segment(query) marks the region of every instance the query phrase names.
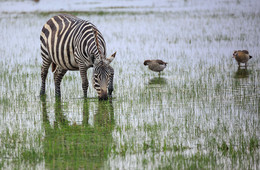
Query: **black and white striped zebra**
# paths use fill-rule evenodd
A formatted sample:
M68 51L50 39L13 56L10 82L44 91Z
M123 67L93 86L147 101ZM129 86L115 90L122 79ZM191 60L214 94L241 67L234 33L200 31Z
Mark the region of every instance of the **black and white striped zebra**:
M67 14L62 14L53 17L47 21L47 23L43 26L40 38L41 42L41 53L43 61L41 71L42 84L40 94L45 95L45 83L50 65L52 64L52 71L54 72L55 94L57 97L61 97L60 86L61 80L68 70L79 70L82 80L82 86L84 94L84 97L87 97L88 82L87 75L87 71L90 67L94 67L93 76L93 86L97 91L99 99L105 100L112 95L113 87L113 78L114 72L113 68L109 65L115 57L116 53L112 54L110 57L106 58L106 46L102 35L96 27L96 26L89 22Z

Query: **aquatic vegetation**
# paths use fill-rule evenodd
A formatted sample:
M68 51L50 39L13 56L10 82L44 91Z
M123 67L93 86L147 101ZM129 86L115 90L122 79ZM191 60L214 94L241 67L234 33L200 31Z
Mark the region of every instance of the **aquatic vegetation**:
M242 13L224 8L231 5L233 9L250 8L242 1L222 2L211 8L218 8L214 10L202 7L196 2L187 1L177 5L181 7L178 11L173 11L169 8L142 10L135 9L132 13L128 8L116 9L111 7L104 12L76 13L79 17L94 21L106 39L108 54L117 49L117 57L112 65L115 70L114 87L114 95L112 100L99 102L93 87L89 86L89 97L86 101L82 97L81 79L78 72L70 72L66 74L61 85L63 93L60 100L56 100L54 95L53 73L48 74L46 96L40 98L39 94L40 86L40 67L41 63L39 34L43 24L54 13L34 12L14 14L2 13L0 18L1 32L0 36L2 43L0 49L0 169L59 169L63 168L72 169L215 169L220 167L224 169L258 169L260 164L259 149L259 120L260 62L259 57L254 57L248 64L248 69L238 69L236 62L232 59L233 49L249 49L252 56L259 56L259 30L257 25L260 21L258 14L251 10L246 10ZM143 66L143 61L147 58L161 58L169 64L160 77ZM92 73L91 69L88 75L89 81Z

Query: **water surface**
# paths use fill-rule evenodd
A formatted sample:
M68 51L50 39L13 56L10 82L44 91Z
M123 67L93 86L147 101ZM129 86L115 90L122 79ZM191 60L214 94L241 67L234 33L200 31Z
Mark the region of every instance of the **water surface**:
M17 5L7 10L1 8L0 23L1 27L0 68L0 167L4 169L59 169L63 168L74 169L178 169L196 168L207 169L259 169L259 116L260 74L259 49L260 31L258 25L260 19L259 3L252 1L217 1L204 3L185 1L164 2L152 5L145 1L137 2L122 2L122 6L105 4L101 2L94 4L93 9L85 12L79 8L85 5L80 1L69 8L68 2L64 1L64 9L94 23L102 33L106 41L108 55L117 50L117 56L111 64L115 70L113 99L109 101L99 102L96 93L90 83L88 91L88 99L84 101L79 72L67 72L61 84L62 100L55 100L53 74L49 71L46 86L46 98L39 98L41 64L39 35L42 27L49 18L59 12L60 8L39 9L43 2L34 5L36 9L24 8L14 11L21 2L1 2L2 4L13 3ZM247 49L253 57L249 62L247 70L238 68L232 56L233 50ZM169 64L160 77L142 64L145 59L158 59L165 60ZM91 80L92 70L90 68L87 76ZM24 2L25 7L30 2Z

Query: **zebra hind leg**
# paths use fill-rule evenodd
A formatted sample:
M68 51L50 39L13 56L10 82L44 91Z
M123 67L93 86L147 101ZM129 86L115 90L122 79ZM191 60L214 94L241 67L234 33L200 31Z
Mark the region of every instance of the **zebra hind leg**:
M40 95L41 96L45 95L45 85L46 79L48 72L49 67L51 63L52 62L46 62L48 63L44 62L42 65L41 70L41 76L42 82L41 86Z
M60 84L64 75L66 74L67 70L61 69L61 68L57 66L57 67L54 73L55 90L55 96L59 98L60 98L61 94L60 89Z

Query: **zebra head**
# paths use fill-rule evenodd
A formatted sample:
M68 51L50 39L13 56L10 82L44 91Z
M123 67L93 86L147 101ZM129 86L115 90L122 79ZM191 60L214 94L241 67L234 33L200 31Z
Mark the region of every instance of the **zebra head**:
M99 100L107 100L109 95L109 97L112 97L113 85L113 83L114 69L109 65L115 57L116 53L115 53L108 58L104 60L97 61L96 65L95 63L94 65L93 78L93 86L96 90L97 91Z

